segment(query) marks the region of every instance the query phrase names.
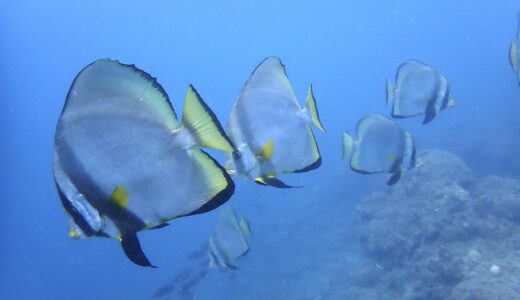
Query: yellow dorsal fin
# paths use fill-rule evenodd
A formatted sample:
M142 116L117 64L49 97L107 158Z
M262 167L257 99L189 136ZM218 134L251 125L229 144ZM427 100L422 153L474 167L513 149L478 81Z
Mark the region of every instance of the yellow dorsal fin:
M258 157L265 161L270 159L272 157L274 150L274 144L272 140L270 140L265 143L257 154L257 158Z
M192 85L189 85L186 95L182 119L182 125L190 130L199 146L220 150L229 153L231 153L235 150L212 110L205 103Z
M114 190L112 193L110 197L112 201L122 208L126 208L128 206L129 200L128 194L128 190L119 184Z

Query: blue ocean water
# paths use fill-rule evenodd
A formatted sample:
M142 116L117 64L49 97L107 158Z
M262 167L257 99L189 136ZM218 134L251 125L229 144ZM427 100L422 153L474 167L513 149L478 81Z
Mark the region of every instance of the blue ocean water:
M308 85L312 83L326 134L316 133L324 164L314 172L283 176L285 182L306 186L302 189L282 190L262 187L237 177L237 190L230 203L251 221L254 233L251 250L236 273L210 270L190 291L196 299L333 299L349 286L347 273L358 255L357 241L352 232L357 203L368 193L386 188L384 176L364 176L351 172L341 158L341 131L353 131L358 120L369 113L390 113L385 104L385 79L394 77L397 66L407 58L415 58L434 66L449 79L457 107L440 114L433 122L425 126L416 118L399 121L416 137L418 149L442 149L455 153L480 175L494 174L519 178L520 122L520 89L507 59L511 39L516 33L519 2L511 0L483 1L374 1L176 1L16 1L0 0L0 65L2 100L0 163L1 235L0 242L0 299L149 299L156 289L169 282L181 271L190 268L195 274L204 267L185 258L207 240L219 211L171 222L168 228L140 233L144 251L159 269L140 268L129 262L115 241L106 239L72 240L67 235L67 219L57 196L51 169L54 131L66 94L75 75L86 65L96 59L107 57L134 64L156 77L168 93L177 111L181 111L187 84L193 84L224 125L240 88L256 65L267 56L279 56L283 61L298 98L303 102ZM327 274L334 274L334 280L327 280ZM182 296L172 292L172 300Z

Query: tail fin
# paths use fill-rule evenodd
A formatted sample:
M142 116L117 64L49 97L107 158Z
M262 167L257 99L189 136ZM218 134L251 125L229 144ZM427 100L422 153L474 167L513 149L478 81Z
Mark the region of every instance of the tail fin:
M387 78L386 83L386 102L387 106L392 106L394 102L394 88L391 82Z
M518 54L518 46L515 41L516 40L512 40L511 46L510 50L509 55L510 62L512 66L515 73L518 73L519 69Z
M185 102L182 119L182 125L190 130L194 137L198 145L219 150L230 153L234 152L234 147L225 133L215 115L202 99L192 85L189 85L185 99Z
M352 137L346 132L343 132L342 139L342 151L343 155L342 158L344 159L348 159L352 155L354 148L354 141Z
M448 108L453 107L455 106L455 102L453 98L450 96L449 96L446 107Z
M325 132L325 130L319 118L319 115L315 99L313 93L312 86L311 84L308 90L308 91L305 105L308 112L314 125L318 128L323 132Z
M251 236L252 233L251 230L249 223L244 217L241 217L239 222L239 226L242 232L243 233L247 236Z
M520 10L517 14L518 29L517 30L517 39L520 40Z

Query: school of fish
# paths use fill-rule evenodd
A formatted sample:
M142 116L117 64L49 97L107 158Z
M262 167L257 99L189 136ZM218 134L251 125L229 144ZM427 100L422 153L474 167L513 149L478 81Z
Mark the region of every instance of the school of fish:
M325 133L311 84L303 107L298 101L280 57L266 57L254 70L239 92L230 112L226 132L215 115L192 85L187 87L182 115L180 121L165 90L151 75L135 66L108 59L99 59L84 67L72 82L57 124L54 143L53 173L59 197L69 220L69 236L73 238L105 237L117 240L128 258L137 265L155 267L144 253L137 235L140 231L164 228L172 219L206 213L218 208L231 198L235 191L234 175L244 176L261 185L279 188L295 188L280 179L279 175L312 171L320 166L322 159L313 128ZM394 185L415 165L415 139L393 119L423 116L423 124L429 123L442 111L455 105L448 80L438 70L418 60L407 59L397 68L395 82L386 81L386 103L390 108L390 115L369 114L358 122L354 134L345 131L342 135L342 153L352 170L361 174L390 173L387 185ZM238 269L235 262L248 253L251 228L245 217L238 217L232 206L224 206L208 241L207 250L210 268ZM520 84L520 15L519 29L509 51L509 61ZM202 149L220 150L228 156L227 161L222 164Z

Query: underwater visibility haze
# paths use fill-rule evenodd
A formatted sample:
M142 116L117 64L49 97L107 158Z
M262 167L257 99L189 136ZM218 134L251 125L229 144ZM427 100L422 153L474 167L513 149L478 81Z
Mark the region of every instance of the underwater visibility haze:
M3 97L0 158L1 181L0 299L487 299L520 299L517 279L520 274L520 76L520 3L512 0L484 1L411 1L217 1L4 1L0 1L0 59Z

